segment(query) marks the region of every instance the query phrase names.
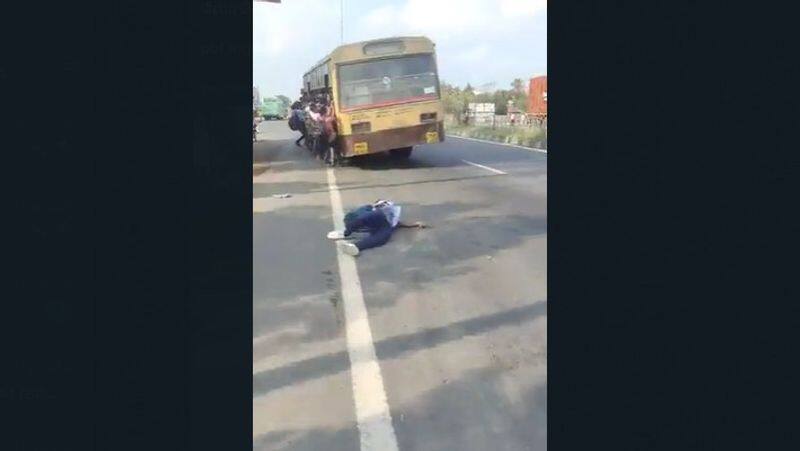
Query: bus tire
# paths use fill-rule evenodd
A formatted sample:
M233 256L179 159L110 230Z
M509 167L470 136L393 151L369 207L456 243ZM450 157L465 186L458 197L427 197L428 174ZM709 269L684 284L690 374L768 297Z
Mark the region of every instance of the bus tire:
M399 158L409 158L413 150L413 147L404 147L406 148L394 149L390 151L391 156Z

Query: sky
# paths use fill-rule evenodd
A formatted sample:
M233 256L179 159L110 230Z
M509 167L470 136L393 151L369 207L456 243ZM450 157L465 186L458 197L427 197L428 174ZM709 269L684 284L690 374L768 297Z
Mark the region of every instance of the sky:
M427 36L436 43L440 80L463 87L467 83L477 86L494 83L497 89L508 89L514 78L526 80L534 76L547 74L547 21L546 0L344 0L344 43L396 36ZM298 97L303 73L341 43L340 24L340 0L283 0L280 4L253 2L253 80L263 98L281 94L294 99Z

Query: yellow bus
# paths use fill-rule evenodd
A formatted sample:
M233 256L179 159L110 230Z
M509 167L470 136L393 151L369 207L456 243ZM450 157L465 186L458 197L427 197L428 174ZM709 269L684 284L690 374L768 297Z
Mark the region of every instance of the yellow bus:
M337 147L343 158L388 151L395 155L407 158L411 153L415 144L444 142L443 112L435 53L435 44L426 37L396 37L348 44L339 46L303 75L303 92L308 95L327 95L333 107L338 131Z

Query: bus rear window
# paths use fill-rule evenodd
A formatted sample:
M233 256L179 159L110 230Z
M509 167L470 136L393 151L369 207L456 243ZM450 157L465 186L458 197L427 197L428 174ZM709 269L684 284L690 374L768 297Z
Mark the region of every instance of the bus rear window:
M433 54L424 54L385 59L342 65L338 67L339 93L340 101L344 109L363 107L379 106L407 101L434 99L438 98L438 82Z

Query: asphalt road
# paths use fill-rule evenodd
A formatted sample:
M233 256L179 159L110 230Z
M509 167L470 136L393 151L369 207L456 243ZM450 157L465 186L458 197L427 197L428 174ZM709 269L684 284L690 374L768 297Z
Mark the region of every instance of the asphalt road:
M407 162L378 156L333 170L345 210L385 197L403 205L402 221L426 221L431 229L399 229L385 246L363 252L355 261L396 441L400 450L546 450L546 237L546 155L532 151L447 137L444 143L417 147ZM324 236L333 228L331 198L326 168L291 141L297 137L282 120L260 124L260 141L254 144L253 208L254 260L253 380L254 450L361 450L354 396L351 367L336 246ZM273 198L273 194L291 194L289 198Z

